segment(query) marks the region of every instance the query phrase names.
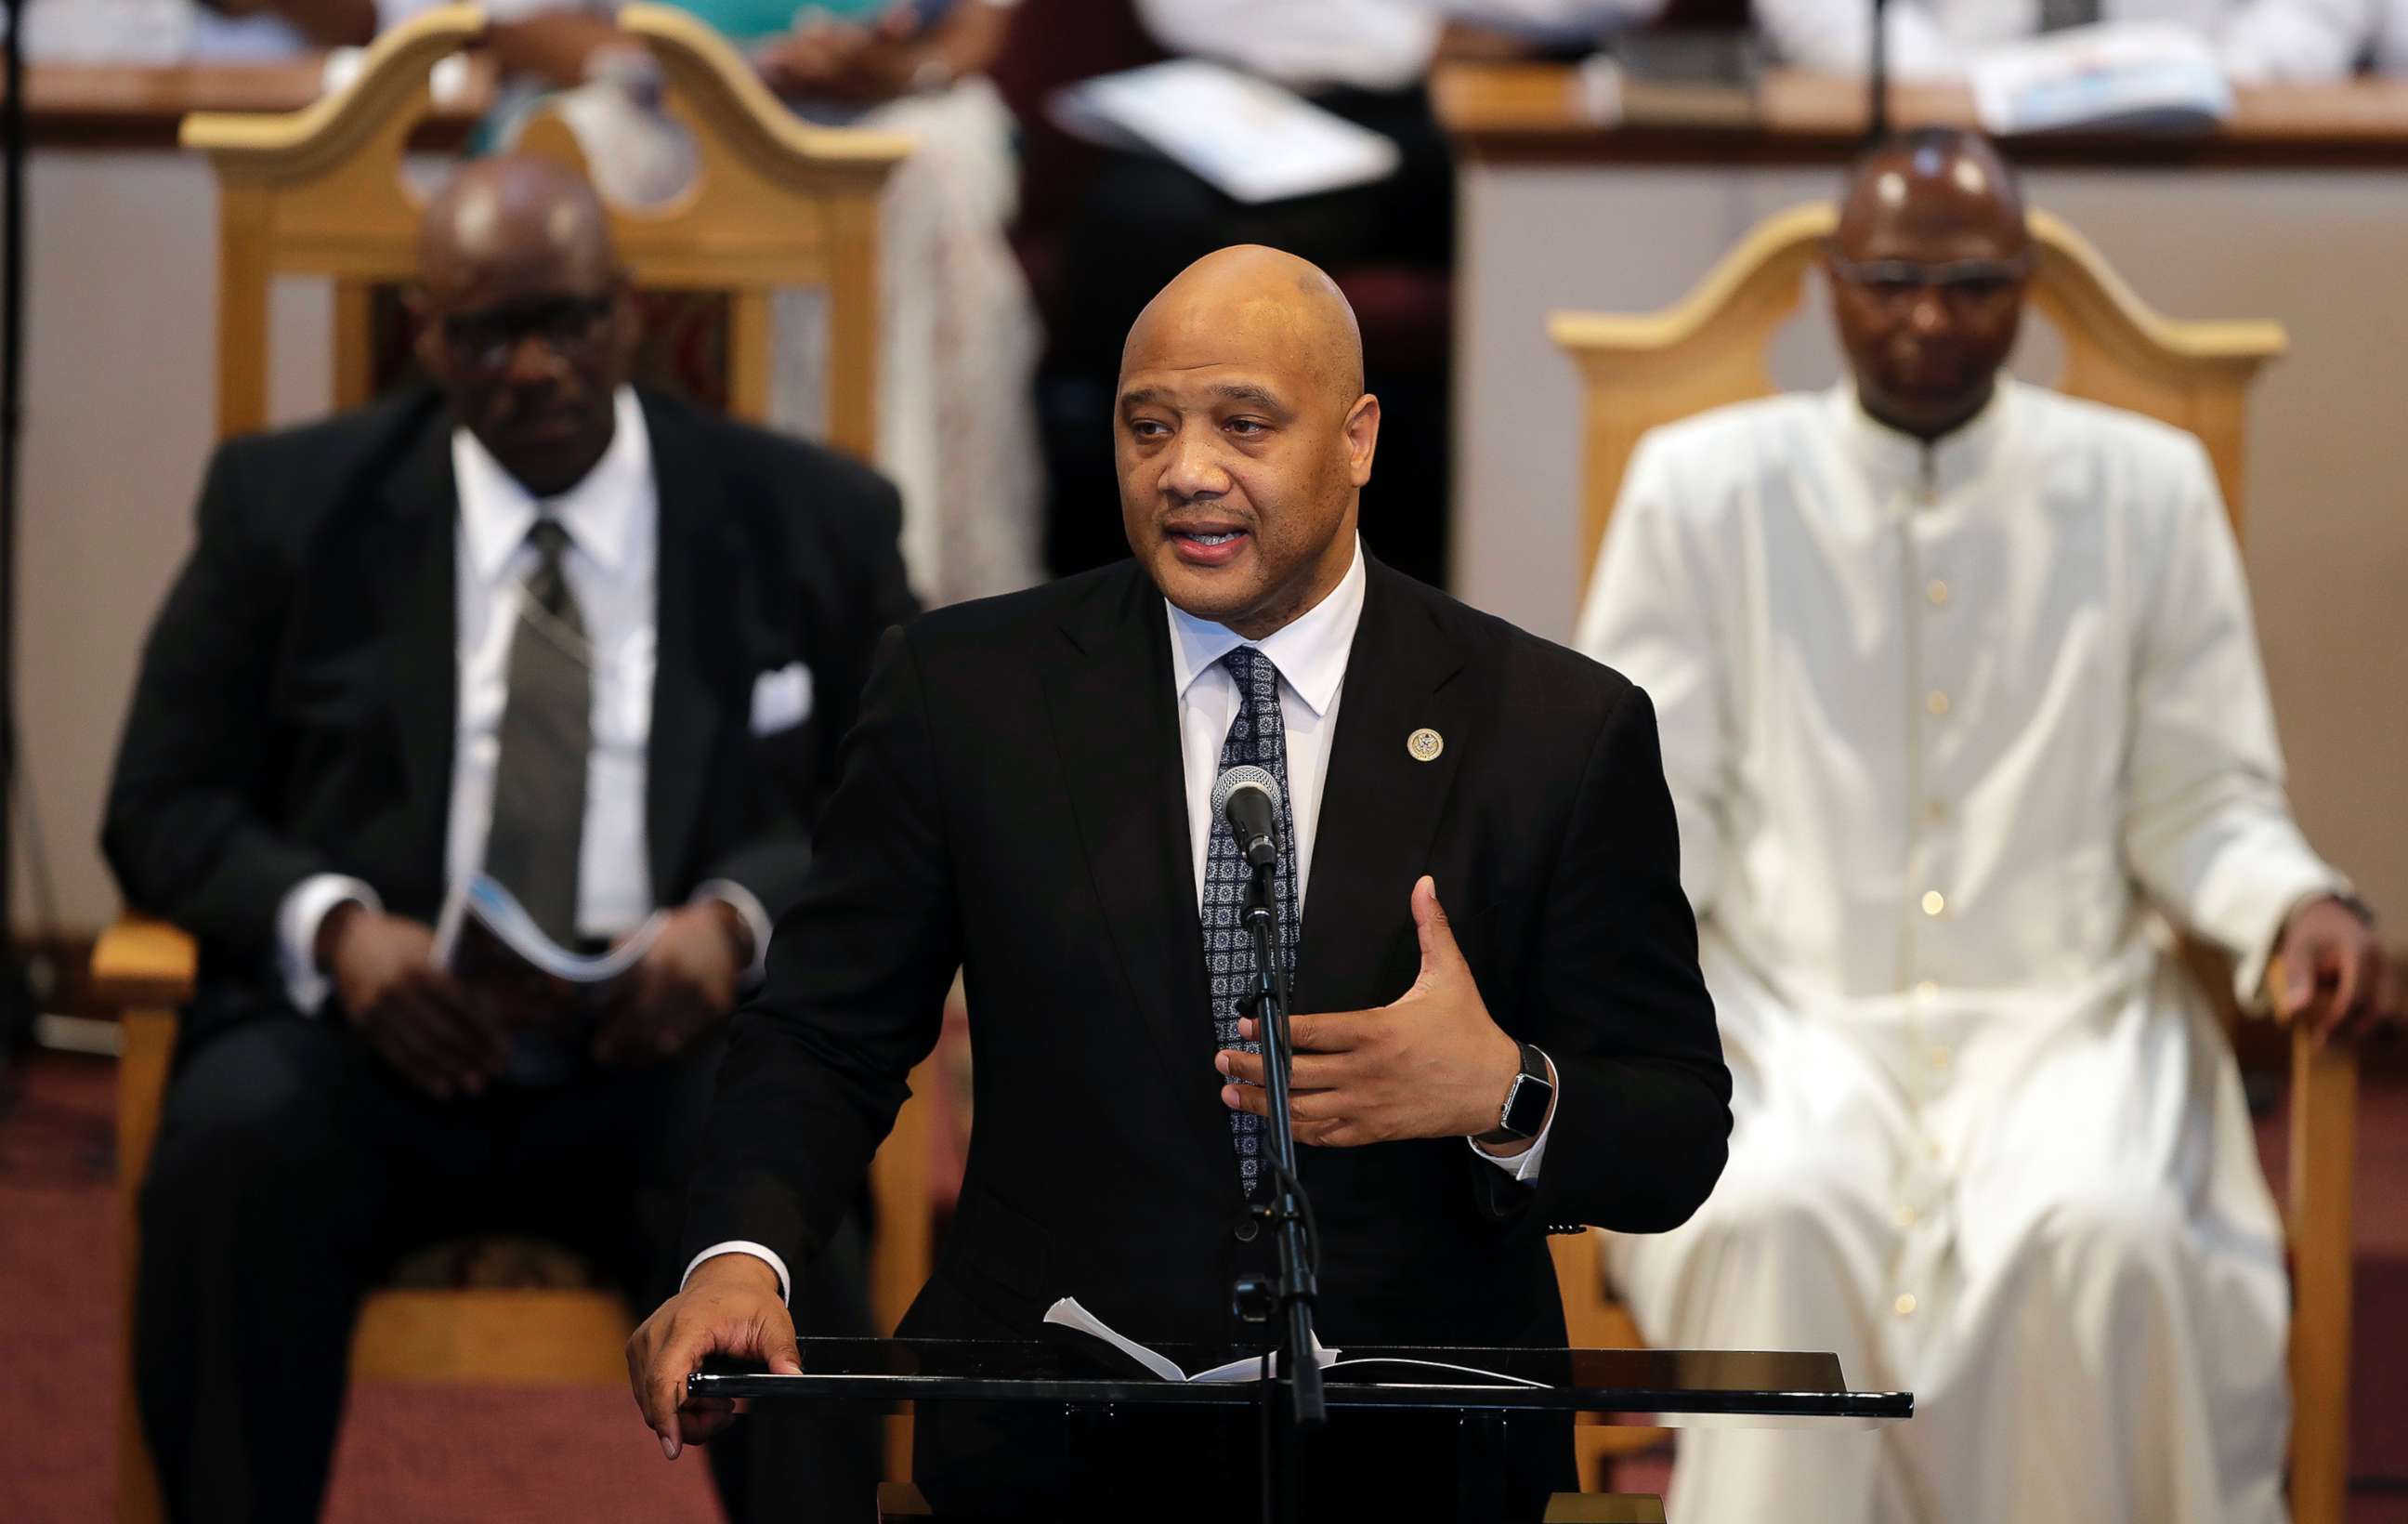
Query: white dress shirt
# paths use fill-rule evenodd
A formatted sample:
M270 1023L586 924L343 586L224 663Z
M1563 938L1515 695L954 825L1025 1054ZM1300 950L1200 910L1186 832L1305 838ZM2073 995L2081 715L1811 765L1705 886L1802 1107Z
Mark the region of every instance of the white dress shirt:
M1211 797L1219 775L1221 753L1240 702L1237 683L1220 659L1240 645L1252 645L1278 668L1297 880L1297 911L1301 917L1310 883L1314 838L1346 669L1365 598L1367 577L1358 539L1349 570L1335 590L1312 609L1260 641L1249 641L1226 626L1197 618L1164 601L1171 635L1172 678L1178 700L1182 768L1198 907L1204 894L1206 859L1214 821ZM1553 1113L1527 1150L1512 1157L1497 1157L1472 1143L1473 1151L1522 1182L1534 1181L1539 1174L1553 1118ZM772 1265L784 1295L790 1295L791 1278L782 1258L764 1245L741 1240L714 1244L694 1257L685 1275L707 1259L729 1252L749 1252Z
M2171 22L2188 27L2210 41L2227 76L2238 84L2329 82L2348 77L2376 28L2375 0L2100 0L2099 19L2108 22ZM1901 79L1947 79L1961 78L1985 49L2038 36L2042 0L1901 0L1886 9L1890 67ZM1863 0L1756 0L1756 21L1786 63L1822 72L1862 73L1870 59L1870 7Z
M582 937L608 939L633 929L655 909L645 828L647 758L656 662L658 502L643 411L631 388L618 391L613 440L586 477L556 497L538 502L463 427L452 435L452 459L458 501L455 627L459 685L446 850L446 880L455 884L480 870L489 832L511 642L523 584L538 559L526 536L539 515L554 518L569 534L563 568L594 650L591 745L579 875L578 930ZM349 901L382 908L373 886L346 875L322 874L303 880L286 894L279 913L280 964L288 994L303 1013L317 1013L329 993L329 978L314 963L318 929L334 906ZM757 979L769 938L770 921L754 896L732 881L713 880L696 893L732 904L751 931Z

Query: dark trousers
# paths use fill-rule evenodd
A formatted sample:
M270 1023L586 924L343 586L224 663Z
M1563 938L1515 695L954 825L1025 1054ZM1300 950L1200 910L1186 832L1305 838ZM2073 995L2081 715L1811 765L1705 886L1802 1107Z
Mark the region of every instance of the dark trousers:
M1128 553L1118 514L1112 443L1113 384L1126 331L1147 302L1186 266L1219 248L1251 242L1282 249L1334 272L1371 264L1449 270L1453 258L1454 181L1451 151L1422 89L1395 93L1338 90L1313 97L1316 104L1392 139L1403 157L1398 172L1379 183L1258 205L1241 204L1168 159L1131 153L1109 153L1087 188L1065 244L1062 294L1039 394L1054 494L1048 534L1049 563L1058 576L1102 564ZM1383 401L1383 425L1373 483L1364 493L1363 531L1368 543L1392 565L1432 582L1443 582L1448 420L1445 377L1395 367L1369 335L1367 381Z
M218 1032L179 1058L139 1208L142 1232L135 1330L140 1410L171 1518L200 1524L314 1520L325 1488L343 1403L349 1342L362 1299L406 1252L447 1237L499 1229L553 1240L581 1253L646 1312L675 1288L681 1193L701 1133L718 1058L716 1046L652 1070L586 1073L571 1084L538 1089L503 1086L474 1100L433 1100L382 1062L339 1020L262 1016ZM807 1420L781 1445L782 1421L767 1430L749 1423L751 1444L711 1447L733 1518L799 1517L813 1480L853 1501L867 1497L880 1471L875 1423ZM796 1311L813 1331L866 1332L867 1321L857 1257L849 1276L832 1265L797 1290L823 1304ZM652 1443L631 1417L626 1443Z

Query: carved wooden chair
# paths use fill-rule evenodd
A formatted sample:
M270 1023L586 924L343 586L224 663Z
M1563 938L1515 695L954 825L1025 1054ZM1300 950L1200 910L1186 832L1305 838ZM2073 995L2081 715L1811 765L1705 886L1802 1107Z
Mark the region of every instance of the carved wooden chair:
M705 294L725 303L723 394L730 412L758 423L767 411L771 370L769 302L779 288L827 290L829 442L866 458L874 441L878 208L884 179L911 145L896 135L810 128L793 119L725 42L681 10L636 4L619 12L621 28L652 51L664 73L666 107L694 137L698 173L684 194L656 208L610 208L620 255L641 291ZM227 438L267 424L269 285L280 274L330 278L334 292L334 401L345 409L369 401L381 378L377 298L413 278L419 203L402 180L402 152L412 125L428 109L433 65L480 37L485 20L472 6L452 6L423 14L379 40L351 86L294 114L195 114L183 122L182 143L210 157L220 191L218 433ZM622 1385L629 1311L617 1294L575 1283L575 1266L528 1260L523 1244L485 1255L470 1284L380 1290L366 1301L351 1353L353 1378L422 1383ZM164 923L129 916L103 935L93 954L93 978L123 1014L118 1088L119 1212L129 1330L138 1236L137 1206L175 1048L178 1009L191 995L197 964L193 942ZM931 1258L929 1102L914 1099L875 1160L871 1301L876 1317L890 1330L925 1278ZM162 1510L135 1406L129 1338L122 1371L119 1445L120 1519L149 1524ZM565 123L540 117L519 146L585 167ZM908 1433L890 1429L889 1461L908 1466Z
M1648 315L1555 314L1549 333L1580 367L1585 395L1582 576L1593 566L1635 444L1646 430L1709 409L1773 393L1767 346L1797 308L1804 277L1837 222L1832 207L1809 204L1764 221L1680 304ZM2151 415L2198 435L2211 457L2236 535L2243 528L2244 408L2248 387L2262 364L2283 352L2286 337L2275 323L2172 321L2147 308L2086 239L2049 213L2033 212L2030 224L2042 256L2030 303L2057 331L2064 350L2061 392ZM2289 1366L2294 1395L2289 1493L2297 1524L2341 1524L2345 1503L2351 1271L2350 1195L2354 1161L2357 1064L2346 1050L2316 1048L2302 1029L2291 1040L2290 1177L2286 1206L2295 1301ZM1595 1233L1554 1241L1576 1343L1632 1332L1627 1312L1610 1300ZM2185 950L2230 1021L2237 1018L2217 954L2192 943ZM1583 1469L1618 1445L1614 1431L1583 1430Z

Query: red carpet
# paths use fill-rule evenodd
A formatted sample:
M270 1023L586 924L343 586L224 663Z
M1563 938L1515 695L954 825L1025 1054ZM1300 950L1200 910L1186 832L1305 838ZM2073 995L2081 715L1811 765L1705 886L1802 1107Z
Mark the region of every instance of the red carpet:
M31 1060L19 1099L0 1121L0 1424L8 1458L0 1463L0 1519L9 1524L96 1524L114 1516L119 1271L110 1208L113 1066L104 1061L40 1056ZM611 1524L715 1524L721 1517L700 1456L666 1462L624 1391L571 1388L466 1389L370 1386L355 1391L341 1443L327 1516L330 1524L480 1524L555 1518Z
M37 1056L21 1072L22 1091L0 1117L0 1519L9 1524L95 1524L113 1516L119 1271L110 1215L113 1066L102 1060ZM666 1463L623 1392L581 1389L477 1390L366 1387L353 1396L327 1515L333 1524L464 1524L564 1517L602 1524L706 1524L720 1517L699 1458ZM2363 1100L2358 1195L2358 1285L2352 1472L2366 1484L2353 1502L2351 1524L2408 1524L2408 1363L2377 1355L2408 1348L2408 1084L2369 1085ZM1618 1485L1633 1490L1659 1490L1666 1467L1659 1459L1625 1464ZM2261 1128L2270 1168L2281 1178L2280 1125Z

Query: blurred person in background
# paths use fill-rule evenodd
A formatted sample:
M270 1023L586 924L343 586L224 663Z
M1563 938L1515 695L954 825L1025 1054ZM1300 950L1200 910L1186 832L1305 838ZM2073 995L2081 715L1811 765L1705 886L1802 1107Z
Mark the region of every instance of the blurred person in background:
M517 1231L576 1248L638 1305L677 1283L678 1205L730 1012L810 862L812 829L879 634L913 611L897 551L894 489L859 464L627 383L637 311L600 204L585 182L545 160L493 158L464 166L428 204L422 238L419 358L432 379L361 410L222 446L202 487L197 540L148 640L108 799L102 843L129 904L190 932L201 954L141 1201L135 1350L140 1415L173 1519L290 1524L317 1517L344 1403L347 1352L362 1298L405 1255L466 1234ZM480 871L502 882L552 943L587 954L655 925L650 946L599 1010L438 965L434 923L452 888ZM776 1429L766 1505L799 1506L812 1479L842 1497L876 1478L876 1420ZM838 1333L867 1331L857 1227L824 1273L795 1288L808 1322ZM746 1457L715 1458L733 1517L748 1520Z
M1026 281L1004 235L1019 198L1013 118L983 74L1003 46L1020 0L671 0L737 43L779 98L811 122L905 133L915 146L890 180L882 221L877 460L904 496L904 556L921 597L934 605L1013 590L1040 580L1042 469L1030 388L1041 339ZM504 141L527 110L550 104L574 130L605 194L626 205L658 202L677 194L695 171L684 133L657 111L658 76L647 52L615 29L613 0L494 0L490 48L518 83L499 135ZM789 293L779 297L772 422L793 433L818 434L824 415L824 332L816 293Z
M321 49L366 44L380 29L423 8L434 0L31 0L22 7L30 63L119 64L136 65L268 63L303 58Z
M2329 82L2355 72L2374 26L2375 7L2386 0L1892 0L1886 9L1889 68L1900 79L1950 79L1963 77L1985 50L2064 29L2104 22L2174 22L2194 30L2210 43L2227 78L2238 85ZM1753 0L1756 22L1784 61L1798 67L1830 73L1862 73L1870 66L1871 0Z
M2400 1009L2370 914L2293 824L2241 561L2206 449L2187 432L2006 377L2035 255L2013 175L1982 138L1934 129L1880 146L1859 166L1825 262L1850 378L1834 388L1715 410L1648 434L1634 453L1580 625L1580 648L1633 677L1657 704L1689 897L1734 1084L1731 1164L1702 1211L1670 1235L1611 1240L1612 1269L1649 1343L1673 1347L1831 1349L1853 1386L1915 1392L1915 1419L1878 1437L1687 1430L1666 1513L1686 1524L2281 1523L2289 1288L2282 1227L2259 1164L2229 1042L2164 931L2169 917L2236 958L2235 997L2345 1042Z
M1040 393L1054 495L1046 539L1052 570L1068 575L1126 554L1116 527L1090 509L1111 494L1112 402L1122 338L1148 299L1195 260L1225 245L1252 242L1286 251L1332 271L1366 313L1371 383L1388 408L1390 465L1366 521L1374 550L1402 569L1431 582L1443 582L1448 421L1444 390L1404 384L1380 343L1382 295L1349 283L1368 269L1449 272L1454 261L1454 167L1450 144L1433 114L1426 82L1433 65L1447 59L1504 59L1584 41L1653 18L1661 0L1133 0L1142 27L1170 54L1210 60L1294 91L1322 108L1392 140L1401 156L1398 169L1376 182L1265 203L1240 203L1173 160L1140 151L1110 151L1086 188L1065 237L1063 290ZM1443 333L1448 315L1438 311L1427 322Z
M2376 16L2372 63L2377 70L2387 75L2408 77L2408 0L2378 0L2380 13Z

